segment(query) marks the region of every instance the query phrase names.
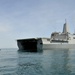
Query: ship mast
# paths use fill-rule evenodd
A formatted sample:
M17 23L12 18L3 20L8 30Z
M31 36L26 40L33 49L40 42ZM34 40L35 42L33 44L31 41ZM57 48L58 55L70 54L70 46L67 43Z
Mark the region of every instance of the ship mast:
M68 25L66 20L65 18L65 23L63 27L63 33L69 33L69 30Z

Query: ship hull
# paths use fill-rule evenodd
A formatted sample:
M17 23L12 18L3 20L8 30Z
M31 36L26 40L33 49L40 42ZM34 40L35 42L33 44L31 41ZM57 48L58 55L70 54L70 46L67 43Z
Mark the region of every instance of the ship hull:
M17 43L19 50L32 51L36 51L37 49L37 40L35 39L20 39L22 40L17 40Z
M75 49L75 44L53 44L49 43L51 44L43 44L43 48L44 50L57 49Z
M27 39L17 40L17 43L19 50L30 51L35 51L33 52L38 51L45 50L58 49L75 49L75 44L61 43L50 43L50 40L46 39L39 38L37 39L33 38L31 39Z

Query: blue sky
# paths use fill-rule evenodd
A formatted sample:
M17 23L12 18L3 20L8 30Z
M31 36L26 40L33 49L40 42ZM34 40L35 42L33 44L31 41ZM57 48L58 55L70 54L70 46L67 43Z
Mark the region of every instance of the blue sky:
M13 48L17 47L16 39L25 38L40 37L50 37L50 34L55 31L62 32L63 26L64 22L65 24L65 20L66 18L69 25L71 34L72 33L73 33L75 29L75 0L0 0L0 48Z

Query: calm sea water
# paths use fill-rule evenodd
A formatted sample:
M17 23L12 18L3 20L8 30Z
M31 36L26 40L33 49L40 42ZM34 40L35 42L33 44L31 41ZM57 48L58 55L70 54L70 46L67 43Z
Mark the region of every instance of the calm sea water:
M43 52L21 52L17 50L19 49L1 49L0 52L0 75L75 75L75 50L43 50Z

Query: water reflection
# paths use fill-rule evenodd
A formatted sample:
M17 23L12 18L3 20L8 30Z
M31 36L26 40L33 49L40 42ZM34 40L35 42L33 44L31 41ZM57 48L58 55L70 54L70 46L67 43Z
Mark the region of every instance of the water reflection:
M53 58L51 65L51 67L52 71L51 71L53 75L62 75L60 74L65 75L70 75L71 74L71 70L70 72L68 64L69 58L69 52L68 54L69 50L63 50L61 51L57 52L59 51L53 51L52 60Z
M18 55L19 59L18 57L18 72L16 72L20 75L24 75L22 74L27 75L33 75L40 74L41 73L42 75L42 70L41 59L38 58L40 58L42 54L38 52L34 53L35 52L19 52Z
M18 52L18 67L17 74L20 75L71 75L72 74L71 65L69 61L71 60L69 55L70 53L70 51L68 50L45 50L41 53L37 53L39 52L34 53L32 52L33 53L29 52Z
M42 48L41 50L33 49L35 50L31 49L27 50L29 49L25 50L18 50L18 52L43 52Z

